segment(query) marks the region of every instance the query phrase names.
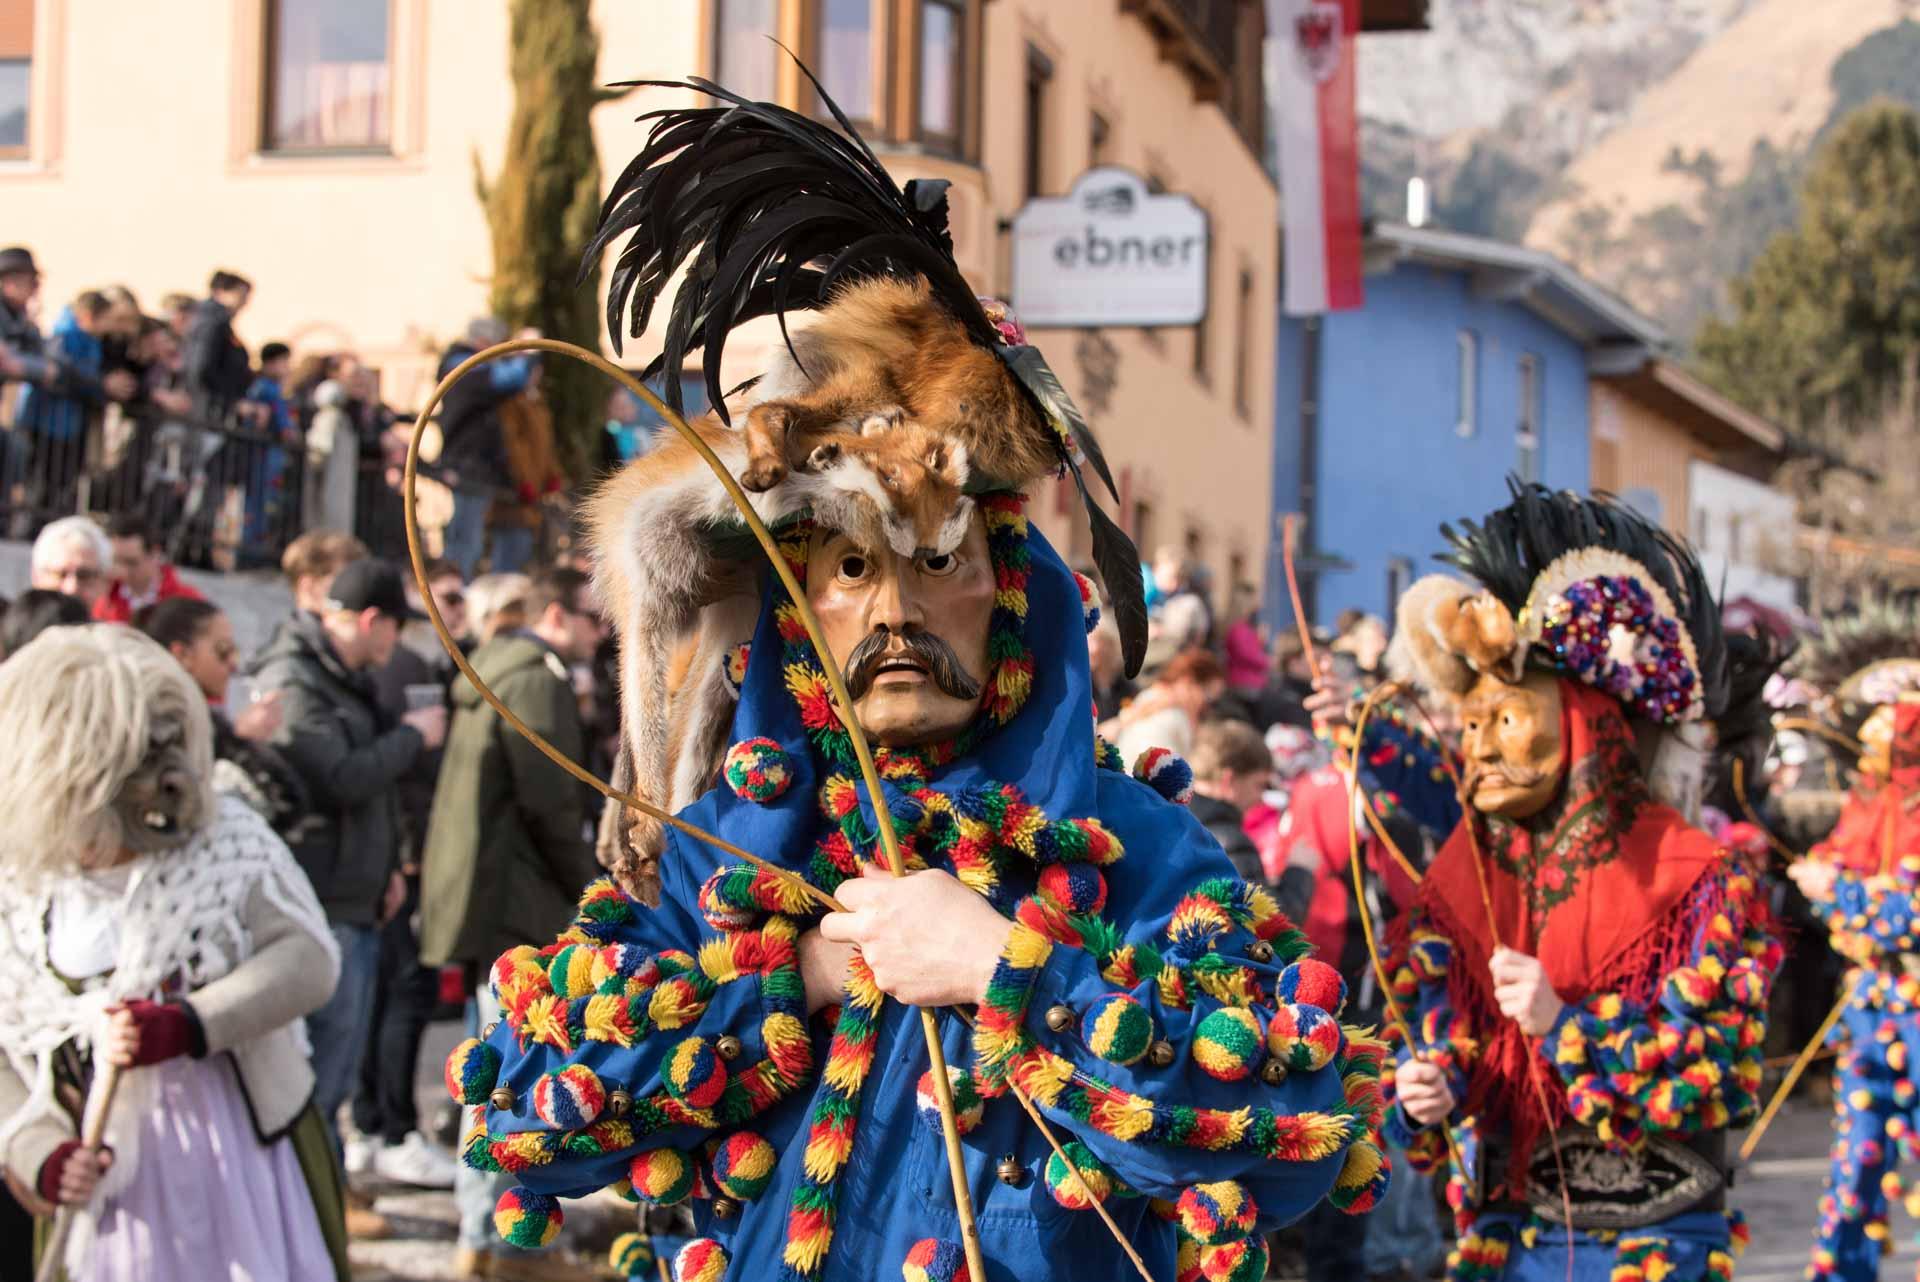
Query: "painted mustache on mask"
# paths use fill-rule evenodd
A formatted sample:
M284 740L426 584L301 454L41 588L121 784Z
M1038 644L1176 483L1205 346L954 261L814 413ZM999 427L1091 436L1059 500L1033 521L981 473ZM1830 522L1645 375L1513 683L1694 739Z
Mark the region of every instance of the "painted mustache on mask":
M847 658L845 673L849 696L857 702L868 692L883 663L905 657L916 659L922 664L938 689L953 698L970 701L980 697L981 683L969 675L955 651L941 637L926 631L895 632L877 629L862 639Z
M1552 771L1507 763L1496 765L1470 768L1463 782L1466 792L1471 795L1484 785L1490 784L1523 790L1531 788L1547 779Z

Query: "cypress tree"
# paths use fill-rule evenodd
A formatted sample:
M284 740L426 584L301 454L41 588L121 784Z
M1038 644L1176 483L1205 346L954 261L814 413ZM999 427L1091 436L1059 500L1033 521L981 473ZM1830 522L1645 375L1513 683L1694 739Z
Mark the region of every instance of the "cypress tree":
M599 38L590 18L591 0L510 0L510 71L515 93L506 149L499 171L489 180L475 156L476 187L490 227L493 259L490 309L512 327L536 326L547 336L599 351L598 262L579 277L580 253L592 235L601 199L601 173L590 119L595 106L621 95L597 85ZM544 390L553 413L557 448L562 462L576 479L589 476L597 460L597 436L610 387L603 376L577 361L554 356L546 361Z

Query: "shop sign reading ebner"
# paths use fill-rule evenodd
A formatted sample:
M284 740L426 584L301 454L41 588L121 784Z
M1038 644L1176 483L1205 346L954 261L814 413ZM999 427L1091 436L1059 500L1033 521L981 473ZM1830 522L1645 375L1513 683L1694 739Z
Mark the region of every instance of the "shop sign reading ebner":
M1196 325L1206 313L1209 243L1207 215L1185 194L1153 194L1138 176L1120 167L1102 166L1084 172L1065 196L1036 198L1025 205L1013 219L1012 306L1027 327Z

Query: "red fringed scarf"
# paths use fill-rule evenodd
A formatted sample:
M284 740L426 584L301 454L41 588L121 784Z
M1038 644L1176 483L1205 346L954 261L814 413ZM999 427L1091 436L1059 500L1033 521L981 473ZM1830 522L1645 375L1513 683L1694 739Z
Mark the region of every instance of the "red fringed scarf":
M1895 726L1891 750L1891 778L1883 780L1861 772L1850 793L1833 832L1819 850L1823 856L1851 872L1867 876L1898 871L1902 857L1920 852L1920 817L1909 806L1920 793L1920 704L1900 704L1894 708Z
M1466 823L1474 823L1499 944L1540 958L1559 997L1571 1005L1604 991L1641 1003L1653 1000L1666 973L1688 961L1696 932L1722 905L1690 898L1698 882L1726 859L1716 842L1648 794L1630 729L1616 701L1582 684L1562 679L1563 787L1551 806L1523 823L1468 811L1419 887L1418 902L1453 946L1448 998L1482 1040L1464 1104L1485 1129L1508 1133L1514 1149L1507 1181L1518 1193L1534 1146L1548 1127L1567 1117L1565 1094L1547 1066L1541 1066L1550 1113L1544 1113L1527 1065L1534 1049L1513 1021L1499 1014L1488 964L1496 945L1481 897Z

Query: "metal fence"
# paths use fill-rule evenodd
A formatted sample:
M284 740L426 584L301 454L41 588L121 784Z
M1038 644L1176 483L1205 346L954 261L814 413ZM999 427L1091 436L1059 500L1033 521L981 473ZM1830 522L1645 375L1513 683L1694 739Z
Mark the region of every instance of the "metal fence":
M226 570L276 564L286 543L301 532L306 471L304 448L228 415L218 419L131 413L116 405L52 433L17 423L0 430L0 528L11 538L29 538L48 521L74 513L140 515L177 564Z

